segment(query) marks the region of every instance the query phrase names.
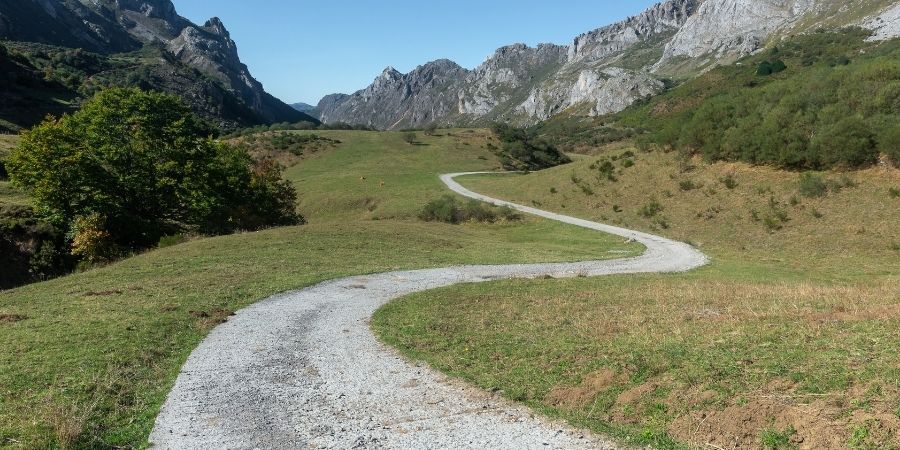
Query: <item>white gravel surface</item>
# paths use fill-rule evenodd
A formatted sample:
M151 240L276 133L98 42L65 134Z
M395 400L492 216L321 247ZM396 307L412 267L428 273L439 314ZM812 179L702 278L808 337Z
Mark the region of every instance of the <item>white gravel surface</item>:
M453 178L466 174L441 175L441 180L459 194L535 215L633 239L648 247L642 257L573 263L468 266L384 273L329 281L302 290L278 295L246 308L218 327L191 353L155 423L150 439L156 448L175 449L318 448L398 448L405 449L458 448L477 449L614 448L614 444L597 436L536 416L527 409L444 376L424 366L411 363L378 341L368 325L373 312L388 301L408 294L454 284L514 278L592 276L632 273L686 271L706 264L708 258L690 246L656 236L551 213L486 197L463 188Z

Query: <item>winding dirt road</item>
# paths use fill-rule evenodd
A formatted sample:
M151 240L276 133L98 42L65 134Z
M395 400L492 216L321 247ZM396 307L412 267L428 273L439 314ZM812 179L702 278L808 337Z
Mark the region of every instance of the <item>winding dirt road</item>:
M617 274L686 271L707 264L707 258L693 247L657 236L560 215L487 197L467 190L453 179L465 173L440 176L449 188L462 195L531 214L635 240L647 246L645 254L633 258L572 263L469 266L394 272L338 279L293 292L278 295L248 307L217 328L192 352L159 414L149 440L158 448L170 449L281 448L567 448L615 448L611 441L536 416L522 407L450 379L426 367L410 363L378 341L367 323L376 309L391 300L411 293L455 284L514 278L594 276Z

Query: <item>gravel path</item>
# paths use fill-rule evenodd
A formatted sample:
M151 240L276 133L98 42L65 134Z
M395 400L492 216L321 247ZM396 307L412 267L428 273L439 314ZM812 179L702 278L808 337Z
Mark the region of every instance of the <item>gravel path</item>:
M642 257L573 263L472 266L393 272L328 281L299 291L278 295L250 306L214 330L189 357L158 416L149 440L158 448L174 449L225 448L506 448L615 448L609 441L533 415L527 409L445 377L429 368L408 362L376 339L368 324L373 312L388 301L411 293L461 283L551 275L555 277L592 276L630 273L687 271L707 263L706 256L689 246L656 236L551 213L486 197L463 188L453 178L466 174L441 175L441 180L459 194L536 215L636 240L648 247Z

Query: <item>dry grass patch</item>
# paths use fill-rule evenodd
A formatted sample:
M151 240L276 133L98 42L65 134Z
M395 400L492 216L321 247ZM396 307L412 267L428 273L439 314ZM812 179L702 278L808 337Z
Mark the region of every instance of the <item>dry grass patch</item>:
M660 278L651 276L497 283L446 289L416 295L391 304L378 313L374 325L383 338L411 356L550 413L639 444L676 447L676 443L757 446L766 427L794 426L800 448L813 448L834 440L848 443L857 427L876 429L896 429L883 415L900 413L900 395L890 387L900 385L900 359L894 350L900 347L900 276L867 283L820 285L802 281L748 282L709 272ZM878 445L896 443L883 436ZM879 418L878 426L866 424L873 418ZM812 408L823 412L804 416Z

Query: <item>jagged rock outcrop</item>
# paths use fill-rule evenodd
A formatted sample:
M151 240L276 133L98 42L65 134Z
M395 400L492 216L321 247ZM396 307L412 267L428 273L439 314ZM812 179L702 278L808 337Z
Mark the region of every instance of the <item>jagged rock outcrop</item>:
M707 0L698 7L696 13L691 15L667 44L662 58L654 67L659 68L676 58L696 58L707 57L714 61L733 60L759 49L770 34L799 20L816 6L816 0Z
M900 2L886 8L875 16L861 21L858 25L864 28L873 30L873 34L869 39L872 41L886 40L900 37Z
M43 43L62 47L79 48L106 55L137 50L148 44L160 45L176 56L179 61L215 79L237 99L226 99L221 106L223 123L230 126L249 125L266 122L281 122L316 121L312 117L296 110L268 94L240 60L236 45L221 20L214 18L199 27L178 14L171 0L0 0L0 39ZM185 97L191 105L199 103L188 97L199 93L192 90L174 92ZM184 86L181 80L173 80L168 86ZM250 109L257 118L249 118L243 109ZM204 105L204 112L215 115L211 108ZM200 92L211 92L215 90L205 87ZM173 70L170 77L181 76Z
M107 10L111 11L117 16L117 20L134 36L143 42L161 41L166 42L178 36L184 29L193 25L190 21L178 15L174 6L170 0L95 0L94 4L100 7L106 6Z
M530 89L547 74L557 70L565 61L567 47L545 44L532 48L522 44L516 44L498 49L494 54L467 76L466 85L459 93L458 114L482 117L493 113L497 116L502 116L512 110L498 110L501 106L517 99L521 101L523 97L528 95Z
M89 51L102 53L131 51L140 48L142 44L113 20L76 0L0 0L0 39L42 43L61 46L82 48Z
M874 40L896 37L900 28L900 1L879 10L877 16L859 22L858 11L886 2L882 0L854 0L850 3L831 0L666 0L627 20L580 35L567 47L545 44L533 49L520 44L502 48L480 66L467 73L463 81L446 82L429 88L406 89L399 86L421 86L415 71L407 75L391 73L397 84L377 80L370 87L351 95L328 96L319 103L317 111L325 122L361 123L383 128L414 127L433 122L448 124L467 124L496 120L529 124L566 111L579 114L600 115L620 111L638 100L660 92L664 87L662 78L691 76L722 63L728 63L762 48L773 35L800 32L820 26L861 25L875 31ZM448 90L456 90L458 100L456 108L448 108Z
M572 63L587 60L598 60L628 49L635 45L676 30L680 28L696 10L698 0L668 0L657 4L640 14L618 23L583 34L577 37L569 48L568 57L568 62Z
M572 106L585 105L588 116L597 116L621 111L636 101L658 93L664 88L663 83L646 72L636 72L616 67L612 67L599 70L584 69L580 72L574 85L563 80L556 79L549 83L535 89L524 103L516 109L529 117L544 120Z
M225 26L219 18L215 17L205 23L203 27L186 26L177 37L168 43L167 49L183 62L217 79L230 88L252 109L256 111L268 122L290 121L295 122L306 118L303 114L266 93L261 83L251 75L247 66L240 61L236 45Z
M458 94L469 72L452 61L446 60L437 60L418 67L408 74L403 74L391 67L384 70L369 87L351 96L328 96L320 102L316 112L321 121L328 123L343 122L387 129L401 128L426 124L455 115L458 108Z

